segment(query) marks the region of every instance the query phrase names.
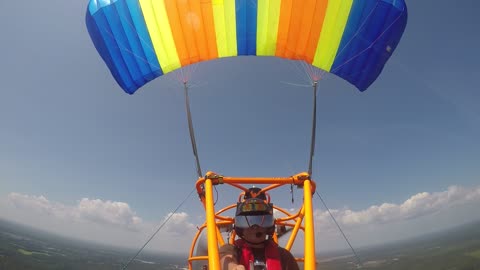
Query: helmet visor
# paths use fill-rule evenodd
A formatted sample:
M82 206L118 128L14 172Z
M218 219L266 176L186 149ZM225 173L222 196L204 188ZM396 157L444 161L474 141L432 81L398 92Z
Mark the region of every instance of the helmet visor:
M274 226L274 219L272 215L260 215L246 216L240 215L235 217L235 226L239 228L248 228L252 226L256 225L263 228L269 228L273 226Z

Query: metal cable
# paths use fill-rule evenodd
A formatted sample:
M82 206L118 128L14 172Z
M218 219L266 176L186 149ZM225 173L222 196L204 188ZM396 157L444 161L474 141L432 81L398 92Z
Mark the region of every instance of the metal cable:
M167 218L158 228L155 232L145 243L133 257L126 263L122 269L123 270L127 269L127 268L133 260L137 259L136 258L146 246L155 236L163 227L178 210L187 200L193 193L196 189L194 188L187 196L175 209Z
M355 250L339 225L328 207L323 199L318 192L317 190L316 192L317 196L319 197L324 206L327 210L332 219L343 236L347 243L348 244L357 260L357 268L361 267L362 264L360 259Z

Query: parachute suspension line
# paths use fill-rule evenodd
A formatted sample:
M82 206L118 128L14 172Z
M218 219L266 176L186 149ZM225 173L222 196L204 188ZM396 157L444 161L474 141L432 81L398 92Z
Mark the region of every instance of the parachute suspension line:
M313 81L309 71L308 71L307 67L309 64L302 60L295 61L296 64L294 64L295 67L297 72L301 74L302 78L304 76L309 83L312 83Z
M185 67L187 68L186 71L187 75L186 76L189 80L193 75L194 74L195 74L198 67L199 66L195 63L191 64Z
M295 61L290 61L293 71L295 71L302 77L302 81L306 80L309 84L300 84L281 81L279 82L289 85L299 87L311 87L313 83L322 79L326 73L326 72L320 69L309 64L303 60L297 60Z
M180 69L175 70L176 77L177 81L182 83L184 84L188 83L193 74L196 72L198 66L196 63L192 63L188 65L180 68ZM191 86L191 84L189 88L193 88Z
M298 87L311 87L311 85L298 84L292 83L281 81L280 82L285 84L288 85Z
M303 61L301 60L291 60L293 61L288 61L290 69L301 77L301 82L305 81L305 80L309 82L309 84L300 84L292 83L281 81L283 83L294 86L306 87L310 87L311 85L310 83L312 82L311 79L302 64Z
M133 260L137 259L136 258L147 245L163 227L172 217L178 210L187 200L196 190L195 187L180 204L176 207L174 211L170 213L170 214L145 243L133 257L126 263L122 269L122 270L126 270L127 268Z
M356 258L357 262L357 268L361 267L362 264L360 259L358 255L353 247L347 237L344 233L340 226L337 222L330 210L323 199L320 195L318 191L316 191L317 196L319 197L322 203L327 210L329 214L339 230L349 246L353 253Z
M297 60L299 61L295 61L295 67L298 73L299 73L310 83L312 83L312 79L308 70L307 71L307 66L308 64L303 60Z
M316 130L316 118L317 112L316 114L317 108L317 95L318 81L314 81L312 87L313 85L313 104L312 129L311 138L310 155L308 169L308 173L311 178L312 174L312 168L314 153L315 148Z
M196 162L196 166L198 177L200 178L202 177L202 173L199 160L195 137L191 114L189 97L188 92L188 87L187 82L184 82L184 86L185 100L186 110L187 114L189 131L191 142L193 153L195 157Z
M319 80L321 76L317 75L317 72L315 72L314 66L311 65L307 63L302 61L301 64L302 62L303 69L304 71L307 75L310 81L310 82L314 82Z

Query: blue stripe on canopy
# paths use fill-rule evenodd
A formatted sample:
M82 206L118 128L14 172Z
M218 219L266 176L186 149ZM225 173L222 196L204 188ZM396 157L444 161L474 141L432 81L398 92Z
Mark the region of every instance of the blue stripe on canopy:
M163 74L160 67L150 38L146 26L138 1L134 1L118 0L113 4L105 6L100 9L91 4L86 16L86 24L95 46L106 63L115 79L128 93L132 94L140 87L149 81ZM92 9L95 11L92 16ZM95 5L102 4L100 2Z
M380 74L386 62L390 57L400 39L406 25L407 16L406 7L403 1L393 1L399 4L392 5L392 0L378 1L373 1L355 0L353 4L341 43L331 70L331 72L345 79L357 87L361 91L366 90Z
M237 55L256 55L256 43L257 21L257 0L236 0L236 11L237 51Z

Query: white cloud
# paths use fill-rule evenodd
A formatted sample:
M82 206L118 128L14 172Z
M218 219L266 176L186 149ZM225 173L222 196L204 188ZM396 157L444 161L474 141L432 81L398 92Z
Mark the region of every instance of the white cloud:
M13 205L17 211L29 211L38 214L54 217L58 219L66 220L76 222L90 222L111 225L132 230L137 229L137 226L141 224L142 220L130 208L128 204L123 202L105 201L98 199L93 199L84 198L79 201L76 206L69 206L58 203L51 202L43 196L34 196L15 193L10 193L6 200Z
M169 213L164 219L165 222L168 218L169 219L165 226L166 231L178 235L184 235L185 233L193 231L195 228L195 226L187 221L189 217L188 214L184 212L179 212L181 213Z
M160 220L147 222L141 219L127 203L105 200L84 198L71 205L50 201L44 196L35 196L16 193L11 193L6 197L0 199L0 217L37 227L44 230L84 240L90 240L114 245L138 248L168 219L164 226L147 248L162 251L170 251L174 250L183 251L187 250L197 230L195 225L190 222L191 218L187 213L183 212L173 214L169 213ZM458 224L478 216L470 214L480 202L480 186L472 189L468 189L457 186L451 186L446 191L433 193L423 192L416 194L399 204L389 203L374 205L363 210L355 211L348 209L332 209L331 212L354 244L361 245L366 243L371 244L375 241L384 241L410 237L415 233L419 234L427 232L431 229L455 225L454 220ZM336 227L327 211L316 210L314 214L316 235L318 246L327 250L335 247L334 241L338 242L337 247L345 247ZM302 234L299 234L298 245L301 246Z
M73 205L67 205L49 200L44 196L35 196L16 193L11 193L4 198L0 198L0 217L4 218L65 236L105 244L135 248L142 246L145 242L171 214L169 214L161 221L147 222L143 220L132 210L128 203L107 200L83 198ZM183 212L173 214L166 224L147 247L147 249L172 252L172 250L184 251L189 245L196 231L195 226L189 222L189 215Z
M412 196L401 204L384 203L380 205L374 205L364 210L358 211L353 211L349 209L337 210L330 210L337 221L342 226L351 227L360 225L379 224L384 224L413 219L435 213L452 206L476 201L480 201L480 187L469 189L457 186L451 186L446 191L433 193L423 192L416 194ZM332 227L330 215L326 211L316 210L315 217L318 226L324 227Z
M8 202L14 205L19 211L24 210L30 210L47 215L60 216L64 216L70 212L61 205L52 203L47 199L43 196L35 196L25 195L17 193L10 193L7 198Z
M127 228L131 229L135 229L143 220L134 213L130 208L128 204L123 202L103 201L99 199L95 199L91 200L87 198L82 198L75 209L77 213L80 218L95 222L121 226Z

